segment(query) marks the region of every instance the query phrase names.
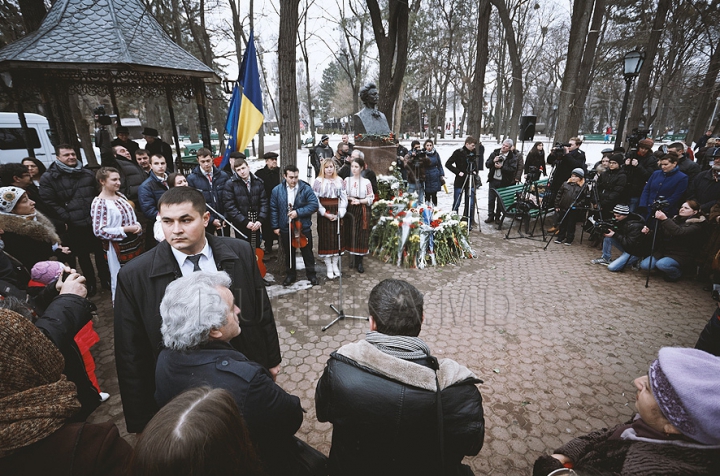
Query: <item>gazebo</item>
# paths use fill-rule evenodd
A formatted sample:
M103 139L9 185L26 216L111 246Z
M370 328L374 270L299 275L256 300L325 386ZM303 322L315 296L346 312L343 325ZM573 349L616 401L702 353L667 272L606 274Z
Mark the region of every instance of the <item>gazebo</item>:
M179 99L189 100L194 97L198 108L199 123L203 144L210 149L210 130L207 112L206 83L220 83L220 79L211 68L173 42L156 20L139 0L56 0L38 29L0 50L0 73L3 89L15 103L24 130L26 130L22 100L39 93L57 140L78 146L77 135L69 106L69 93L108 95L117 116L121 115L117 105L116 95L142 97L166 97L175 144L180 144L172 102ZM177 146L178 160L181 152Z

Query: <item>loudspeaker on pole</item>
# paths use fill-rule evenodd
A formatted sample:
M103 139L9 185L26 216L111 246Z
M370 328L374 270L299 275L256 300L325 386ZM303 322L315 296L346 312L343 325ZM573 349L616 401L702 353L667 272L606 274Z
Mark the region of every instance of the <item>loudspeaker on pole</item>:
M521 116L520 121L520 132L519 141L530 141L534 139L535 130L536 116L532 115L527 116Z

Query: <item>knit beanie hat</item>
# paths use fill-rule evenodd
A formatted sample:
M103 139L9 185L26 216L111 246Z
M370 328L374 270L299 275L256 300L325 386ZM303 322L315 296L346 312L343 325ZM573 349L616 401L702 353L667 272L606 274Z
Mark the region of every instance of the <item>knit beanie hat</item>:
M577 175L579 177L584 178L584 172L582 168L576 168L574 169L573 169L571 174L573 175Z
M651 149L653 147L654 143L653 139L647 138L642 140L641 139L638 143L638 146L641 147L645 147L649 149Z
M56 280L62 273L64 268L64 264L58 261L40 261L33 266L31 270L31 279L40 283L47 285Z
M610 155L609 161L611 162L615 162L622 165L624 158L623 154L616 153L611 156Z
M74 383L68 381L62 373L65 362L61 353L49 339L27 319L19 314L5 309L0 309L0 396L0 458L9 455L19 449L46 438L64 425L66 420L80 410L80 403Z
M625 215L629 215L630 213L629 207L627 205L619 204L613 208L613 212L614 214Z
M660 349L657 360L652 363L648 373L651 390L664 416L684 435L698 442L708 445L720 445L720 371L720 358L700 350L688 348L676 348L666 347Z
M10 186L0 188L0 212L11 213L17 203L25 192L22 188Z

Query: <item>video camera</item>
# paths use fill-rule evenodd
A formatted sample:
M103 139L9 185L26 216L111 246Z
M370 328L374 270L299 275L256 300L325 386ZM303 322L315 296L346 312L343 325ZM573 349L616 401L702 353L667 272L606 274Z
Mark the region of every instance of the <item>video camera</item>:
M669 207L670 204L668 200L666 200L664 196L659 196L651 205L651 209L653 213L659 210L663 210L665 208Z
M528 168L528 172L526 175L526 182L535 182L539 180L540 178L540 171L539 167L535 166L531 166L529 167Z
M627 136L626 140L629 146L629 151L635 150L636 151L638 147L639 141L643 140L647 138L651 130L646 130L642 129L634 128L631 133Z
M93 110L94 120L99 123L101 127L103 126L107 126L112 124L112 117L116 117L118 116L113 116L106 114L105 108L103 105L99 105Z
M566 143L556 142L553 147L552 150L555 151L560 151L564 152L564 150L567 146L569 148L571 145L568 143Z
M467 154L466 159L466 169L465 174L475 174L478 170L477 157L476 152L472 151Z
M610 230L617 232L619 228L619 222L615 219L606 220L600 219L595 219L593 216L588 217L588 222L592 225L584 230L590 233L607 234Z

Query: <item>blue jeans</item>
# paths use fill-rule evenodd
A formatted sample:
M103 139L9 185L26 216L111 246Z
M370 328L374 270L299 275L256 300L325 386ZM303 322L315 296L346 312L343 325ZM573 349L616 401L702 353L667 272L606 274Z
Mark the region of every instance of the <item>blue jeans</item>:
M424 182L418 182L416 187L416 184L412 182L408 184L408 193L418 193L418 207L425 202L424 195Z
M631 265L637 262L639 258L630 254L625 252L618 240L613 237L605 237L603 243L602 257L608 261L611 261L611 251L613 246L623 253L608 265L608 270L612 272L617 272L622 270L627 264Z
M475 207L474 199L475 197L475 190L468 187L464 189L464 201L465 199L463 217L467 218L469 217L472 223L474 223ZM460 197L463 189L459 187L454 187L454 194L452 211L458 212L461 198ZM468 208L470 208L470 211L468 215Z
M675 260L668 257L664 257L659 259L652 257L652 269L657 269L664 273L669 279L679 279L682 275L681 265ZM641 269L646 270L650 268L650 257L643 259L640 265Z

